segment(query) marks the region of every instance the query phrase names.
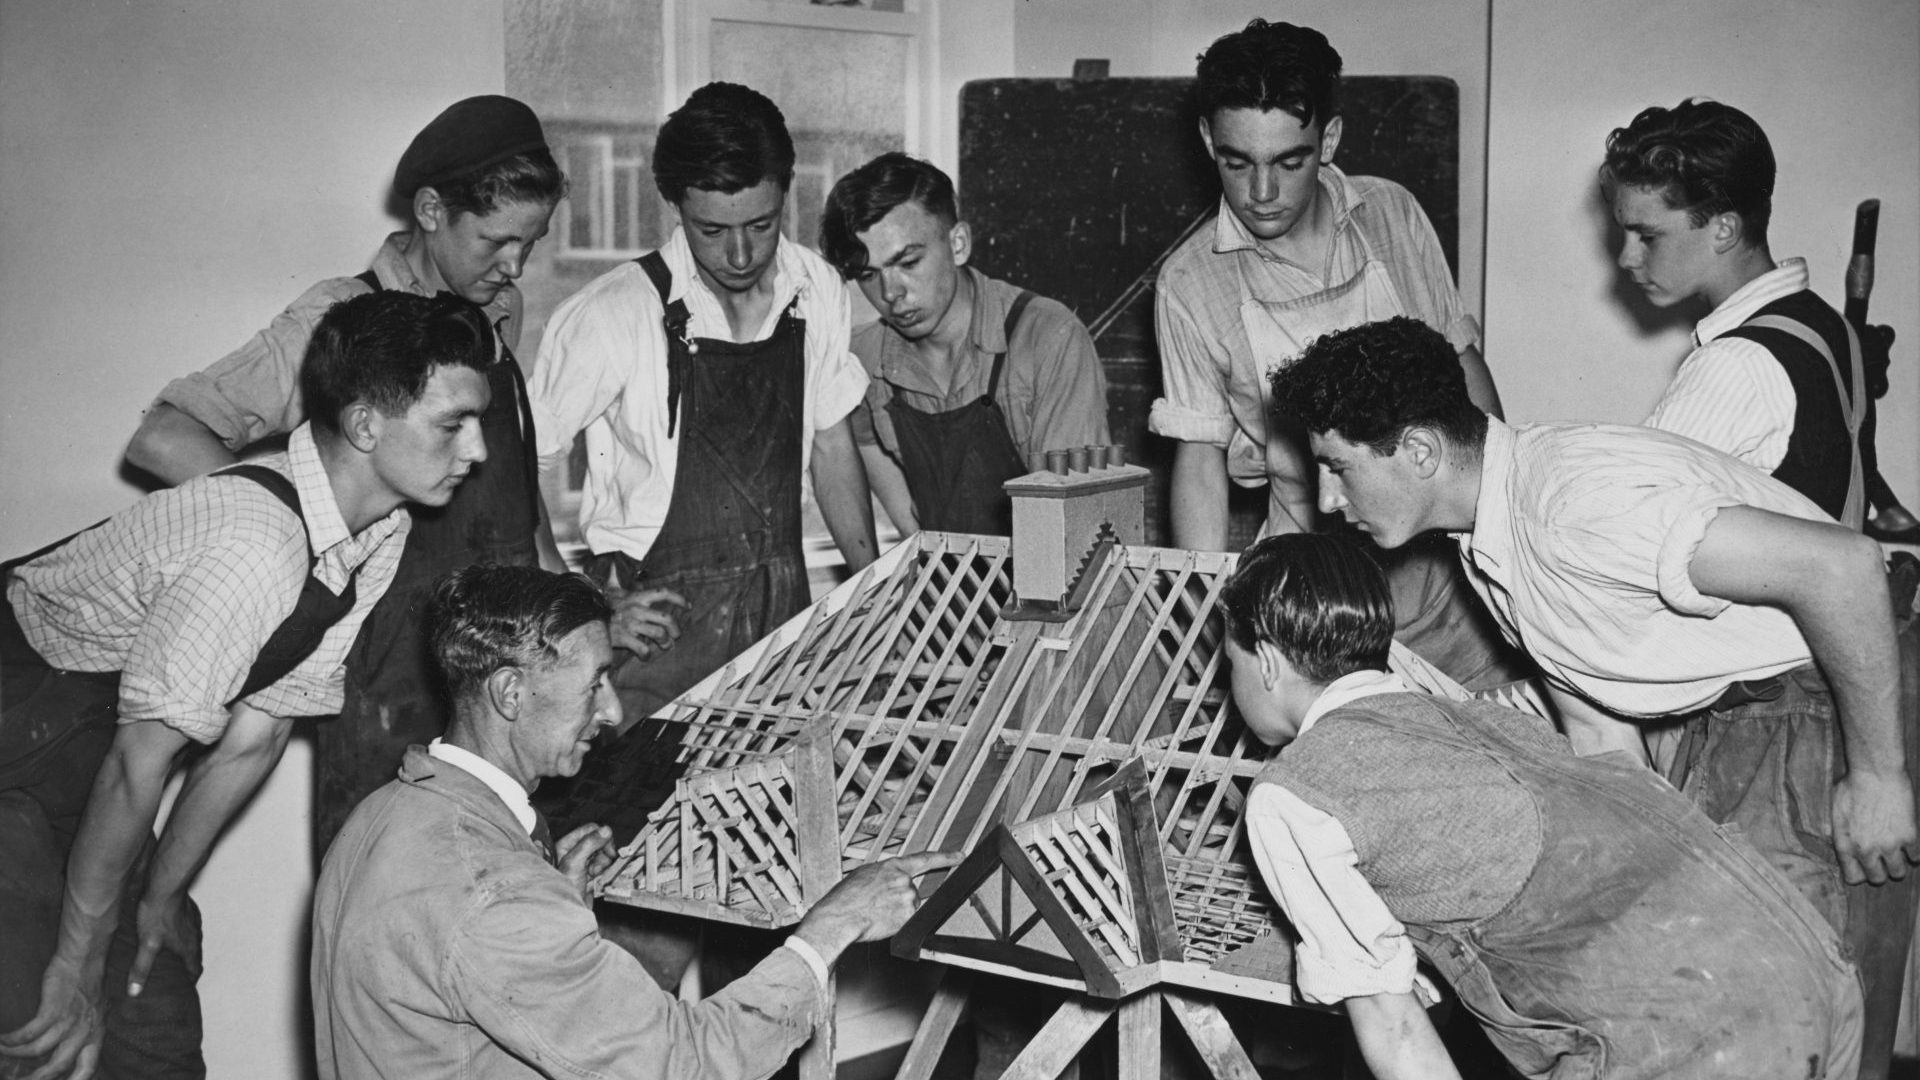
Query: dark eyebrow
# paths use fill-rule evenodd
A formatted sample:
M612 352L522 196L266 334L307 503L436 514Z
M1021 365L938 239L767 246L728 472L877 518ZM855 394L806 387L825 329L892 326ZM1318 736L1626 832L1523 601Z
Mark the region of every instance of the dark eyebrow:
M905 259L923 253L926 245L916 242L905 247L884 262L881 266L895 266Z
M1296 145L1268 159L1272 163L1301 159L1311 154L1314 148L1308 145ZM1256 163L1255 158L1245 151L1230 145L1216 143L1216 155L1250 163Z

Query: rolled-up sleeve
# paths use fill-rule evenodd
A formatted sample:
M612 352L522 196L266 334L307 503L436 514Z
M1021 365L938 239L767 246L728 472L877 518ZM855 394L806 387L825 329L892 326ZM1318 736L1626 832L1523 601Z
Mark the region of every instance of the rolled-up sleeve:
M1214 345L1201 334L1179 291L1177 280L1164 283L1156 298L1156 333L1160 355L1164 395L1151 405L1148 429L1171 439L1227 447L1236 429L1229 396L1230 370L1223 358L1214 356Z
M650 285L644 289L628 287L619 278L608 274L561 304L547 325L527 384L537 441L536 451L543 467L553 467L565 459L580 431L604 413L627 387L629 374L641 367L641 351L656 355L662 348L661 306Z
M592 911L581 904L564 877L548 871L499 882L479 898L450 945L447 995L493 1040L548 1076L616 1076L643 1080L757 1080L774 1072L811 1036L823 999L816 977L796 951L780 947L747 974L700 1003L682 1003L661 990L632 957L600 937Z
M1305 1000L1329 1005L1354 997L1409 992L1415 987L1416 955L1404 929L1357 868L1357 855L1346 831L1336 820L1273 783L1257 783L1247 803L1247 824L1252 848L1263 877L1301 938L1294 960L1297 987Z
M175 408L210 428L229 449L238 450L268 436L288 433L305 419L299 374L316 323L335 303L368 290L365 285L351 277L324 280L306 291L247 342L205 370L171 381L156 399Z
M851 298L845 286L837 280L815 275L809 286L815 293L808 305L809 319L807 327L809 426L812 432L827 430L847 418L866 397L869 381L867 371L850 347Z

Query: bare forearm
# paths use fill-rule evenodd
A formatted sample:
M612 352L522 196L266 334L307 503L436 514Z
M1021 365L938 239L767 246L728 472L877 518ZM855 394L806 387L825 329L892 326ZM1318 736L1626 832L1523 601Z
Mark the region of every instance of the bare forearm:
M870 486L895 527L904 536L920 531L904 473L878 444L861 444L860 452Z
M811 469L815 494L828 530L850 569L857 572L872 562L877 553L870 492L860 454L844 421L833 429L817 435Z
M1891 778L1905 774L1905 735L1900 721L1898 649L1890 613L1886 610L1884 574L1877 545L1862 537L1850 559L1831 568L1835 580L1789 609L1833 691L1843 738L1848 772Z
M175 753L185 740L152 721L122 725L96 777L78 829L68 869L57 957L84 969L99 969L104 963L106 948L113 932L119 899L129 870L151 832Z
M1346 1007L1362 1052L1371 1071L1380 1080L1459 1080L1459 1074L1417 996L1411 992L1403 994L1386 994L1349 999Z
M172 486L236 463L239 459L214 432L199 421L168 404L157 404L146 414L125 452L128 462Z
M1459 354L1470 399L1478 407L1496 418L1504 419L1503 409L1496 385L1480 351L1476 346L1470 346Z
M222 741L190 768L160 841L145 896L153 900L182 896L206 862L214 842L271 773L284 752L293 724L242 705L234 708L234 716Z
M1207 444L1182 442L1176 449L1170 497L1174 546L1193 550L1218 551L1226 550L1228 533L1227 484L1225 449Z

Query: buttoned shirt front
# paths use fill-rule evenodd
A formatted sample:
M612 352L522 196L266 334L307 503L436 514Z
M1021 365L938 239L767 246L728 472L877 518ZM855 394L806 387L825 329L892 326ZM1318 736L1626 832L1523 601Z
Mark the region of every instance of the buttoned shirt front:
M577 434L585 430L588 462L580 513L581 528L589 548L596 553L623 552L637 559L645 556L664 523L671 500L681 427L668 435L666 338L661 300L643 268L629 261L595 279L558 308L546 327L529 386L542 466L551 469L563 462ZM816 253L781 238L770 270L775 297L763 322L747 340L760 342L771 336L784 312L797 296L799 317L805 321L805 400L802 405L801 469L808 467L814 435L844 420L866 394L867 376L849 349L850 299L837 273ZM691 337L733 340L725 310L699 275L683 230L677 227L661 253L673 277L671 299L684 300L691 318L688 332Z
M1808 520L1831 521L1814 503L1785 485L1724 454L1672 434L1622 425L1543 423L1512 427L1490 418L1472 532L1457 534L1468 579L1513 643L1529 652L1549 679L1625 717L1654 718L1696 710L1711 703L1735 682L1765 678L1810 662L1811 652L1791 617L1779 608L1734 603L1699 593L1690 577L1691 562L1717 514L1726 507L1747 506Z
M312 574L337 594L355 579L355 603L308 657L280 680L246 698L244 703L274 716L334 715L342 705L344 658L370 609L390 584L411 524L406 509L398 509L354 535L346 526L308 425L296 427L285 451L257 461L290 477L299 496L306 526L274 495L248 478L207 476L150 495L60 548L15 570L7 592L26 639L53 668L92 672L120 671L120 721L157 720L200 743L217 742L230 719L226 703L238 693L259 651L296 604L309 574L309 548L319 558Z
M1767 347L1744 337L1724 337L1771 303L1809 288L1809 276L1805 259L1791 258L1742 286L1696 325L1693 348L1644 424L1682 435L1729 454L1769 474L1779 467L1785 456L1796 424L1797 396L1787 373Z
M1037 295L1029 302L1009 341L1004 322L1021 289L968 267L961 270L973 283L974 304L967 337L957 354L950 383L943 387L924 369L911 344L879 320L854 330L851 348L871 378L863 406L854 413L854 433L859 443L881 445L890 455L899 455L899 444L887 406L894 398L922 413L944 413L968 405L988 393L995 353L1006 353L997 397L1013 443L1023 460L1036 452L1110 444L1104 372L1089 332L1064 304Z
M156 402L170 405L210 428L228 448L236 451L269 436L290 432L306 419L299 374L315 325L334 304L369 291L365 282L351 276L326 279L311 287L243 345L203 371L175 379L163 388ZM414 274L403 253L411 233L399 232L388 235L369 265L384 289L428 296L436 294ZM508 349L517 347L523 298L510 281L483 310Z
M1330 1004L1356 997L1413 990L1418 958L1405 929L1359 870L1355 847L1341 822L1274 783L1258 783L1247 798L1246 822L1250 845L1264 880L1281 904L1300 938L1295 954L1295 981L1305 1000ZM1375 695L1411 692L1398 675L1377 671L1355 671L1330 683L1304 716L1298 734L1303 735L1332 710Z
M1271 254L1249 233L1223 197L1212 228L1198 230L1170 256L1157 278L1156 323L1165 394L1151 405L1148 428L1172 439L1227 447L1237 429L1256 446L1265 445L1265 402L1256 394L1235 389L1235 372L1262 374L1288 357L1254 356L1239 310L1244 297L1275 303L1296 300L1332 289L1362 274L1369 257L1384 265L1407 314L1431 325L1461 352L1480 343L1480 327L1463 307L1436 235L1417 201L1402 186L1380 178L1347 175L1331 165L1320 170L1319 183L1334 213L1334 234L1324 269L1310 269ZM1265 385L1263 377L1237 379L1242 387Z

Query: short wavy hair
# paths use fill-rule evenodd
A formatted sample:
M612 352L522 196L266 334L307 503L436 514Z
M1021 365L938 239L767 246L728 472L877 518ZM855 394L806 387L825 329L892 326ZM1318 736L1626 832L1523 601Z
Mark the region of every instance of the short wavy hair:
M451 292L429 298L398 290L382 290L353 296L330 307L316 324L301 363L300 382L305 411L317 428L338 435L342 410L363 400L388 417L404 416L423 395L435 369L446 365L484 370L494 361L494 334L481 308Z
M699 88L663 123L654 142L652 168L656 187L666 201L677 206L692 188L731 195L773 179L784 192L792 188L796 151L781 110L762 93L737 83L711 82Z
M437 581L425 614L426 637L449 694L456 701L480 687L492 673L506 666L528 668L560 659L558 643L582 627L611 620L612 610L598 586L581 573L558 574L530 566L479 564L456 570Z
M1601 172L1605 184L1659 190L1669 208L1685 211L1696 229L1718 214L1733 212L1741 217L1745 242L1755 247L1766 243L1777 170L1773 150L1763 130L1746 112L1720 102L1691 98L1670 109L1656 106L1641 111L1628 126L1611 131Z
M1327 683L1356 670L1385 670L1393 638L1394 622L1389 586L1379 564L1352 539L1338 535L1297 533L1272 536L1258 542L1241 555L1237 569L1222 590L1221 604L1230 638L1246 652L1262 641L1273 645L1296 671L1315 682Z
M858 280L870 272L869 253L856 234L871 228L899 206L909 202L916 203L949 230L959 220L954 184L945 172L929 162L898 151L881 154L839 179L831 190L823 211L820 228L821 253L845 280Z
M1255 17L1244 29L1218 38L1199 56L1194 96L1199 116L1210 123L1218 111L1225 109L1284 110L1305 125L1324 124L1337 115L1342 59L1320 31L1284 22L1272 23Z
M520 153L494 164L475 176L431 184L440 197L441 203L451 216L469 214L484 217L505 206L526 203L554 206L567 195L569 187L567 179L549 150L539 149Z
M1430 427L1441 432L1450 443L1477 451L1484 442L1488 417L1471 399L1457 351L1439 332L1420 320L1399 316L1324 335L1312 342L1297 360L1271 375L1272 411L1278 419L1295 423L1311 434L1335 433L1348 442L1367 445L1377 454L1392 454L1401 435L1412 426Z

